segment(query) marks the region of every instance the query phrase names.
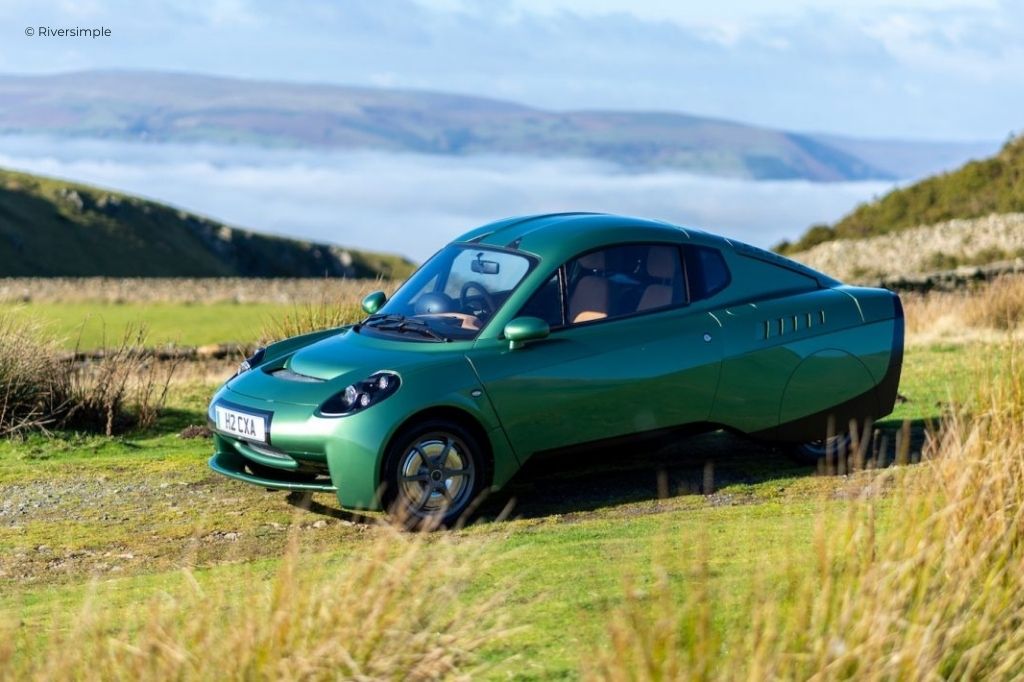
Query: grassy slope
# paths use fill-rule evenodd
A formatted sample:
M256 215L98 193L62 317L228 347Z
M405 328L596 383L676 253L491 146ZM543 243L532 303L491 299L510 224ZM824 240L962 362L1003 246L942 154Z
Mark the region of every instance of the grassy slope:
M411 270L411 264L398 256L350 251L352 266L343 265L340 248L259 234L228 227L214 221L147 200L73 183L0 169L0 274L8 276L291 276L405 277Z
M812 227L796 243L780 245L782 252L796 253L828 240L839 238L862 238L957 218L973 218L995 213L1024 212L1024 136L1008 142L999 153L988 159L970 162L957 170L928 178L904 188L894 190L876 201L860 205L851 213L831 227L822 225Z
M511 589L504 606L513 623L526 626L505 642L493 645L488 655L495 658L518 654L512 670L522 678L573 677L582 653L601 642L606 612L621 601L624 575L645 585L655 563L674 571L674 557L706 551L715 617L728 625L745 628L752 595L789 571L804 571L814 563L814 526L822 511L826 520L844 513L850 493L864 484L864 476L819 476L761 448L721 434L712 434L660 453L632 453L625 459L555 463L551 469L529 473L512 487L518 519L493 521L502 501L492 502L482 523L457 533L459 547L484 549L497 560L497 568L479 576L478 592ZM246 598L246 585L270 575L286 542L288 524L294 521L309 562L358 560L360 549L379 531L333 509L332 499L318 496L313 512L297 512L282 494L271 494L213 476L204 469L209 441L182 441L174 435L183 425L199 422L209 386L176 392L174 409L154 432L112 440L61 435L54 439L0 444L0 499L26 505L27 512L0 518L0 611L23 621L22 635L31 638L43 621L62 623L92 595L129 621L144 619L150 598L190 588L176 567L196 564L202 585ZM901 392L910 398L888 422L933 418L952 392L965 393L975 380L974 357L999 358L983 347L912 348L907 357ZM716 494L695 494L709 458L715 464ZM655 471L666 471L673 496L657 500ZM703 577L682 575L687 590Z

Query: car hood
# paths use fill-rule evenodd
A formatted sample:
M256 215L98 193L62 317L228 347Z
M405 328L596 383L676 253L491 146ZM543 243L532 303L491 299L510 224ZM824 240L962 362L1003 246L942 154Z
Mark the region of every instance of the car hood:
M274 359L229 381L228 386L231 390L245 396L283 403L318 405L350 384L360 381L379 370L391 370L400 374L417 366L464 353L460 343L438 343L382 339L348 330L305 346L282 358ZM283 367L288 372L270 373L273 369Z

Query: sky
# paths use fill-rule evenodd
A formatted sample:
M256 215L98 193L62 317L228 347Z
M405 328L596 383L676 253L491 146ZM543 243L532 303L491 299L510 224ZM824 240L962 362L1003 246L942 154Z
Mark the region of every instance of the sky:
M140 68L208 73L251 78L441 90L510 99L537 107L670 110L726 118L791 130L828 132L860 136L947 140L1001 140L1024 127L1024 3L993 0L819 0L683 2L664 0L348 0L331 2L312 0L1 0L0 9L0 73L45 73L97 68ZM110 27L109 38L26 37L25 27Z

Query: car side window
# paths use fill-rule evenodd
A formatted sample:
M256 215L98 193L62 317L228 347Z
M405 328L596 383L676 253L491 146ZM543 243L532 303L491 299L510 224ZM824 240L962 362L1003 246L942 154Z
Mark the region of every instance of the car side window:
M610 319L681 305L686 302L683 272L679 248L675 245L657 244L627 244L589 252L569 261L566 266L566 274L568 297L568 322L575 325L599 320Z
M522 307L517 316L530 316L542 319L552 328L564 326L564 310L560 278L560 274L557 270L531 297L527 303Z
M731 275L727 265L720 251L710 247L687 245L684 249L684 253L690 301L696 301L708 298L725 289L731 281Z

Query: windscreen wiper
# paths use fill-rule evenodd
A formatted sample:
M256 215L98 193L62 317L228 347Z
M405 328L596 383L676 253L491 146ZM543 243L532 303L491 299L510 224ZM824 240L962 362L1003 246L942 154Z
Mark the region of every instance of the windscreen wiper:
M371 315L353 326L353 330L357 332L364 326L379 326L376 324L370 324L379 322L384 323L402 322L406 319L404 315L396 314L377 313L372 315Z
M411 331L416 332L440 342L448 342L452 340L438 333L423 321L412 319L403 319L394 323L389 322L373 325L374 328L382 330L407 331Z

